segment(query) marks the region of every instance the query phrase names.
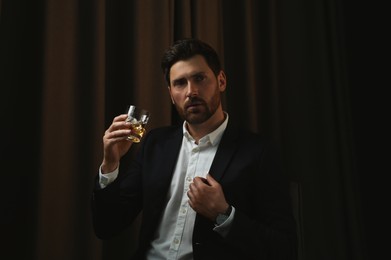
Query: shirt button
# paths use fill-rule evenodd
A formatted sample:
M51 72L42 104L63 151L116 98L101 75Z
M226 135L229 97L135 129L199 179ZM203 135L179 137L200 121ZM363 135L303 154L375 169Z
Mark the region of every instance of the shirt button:
M192 178L188 176L187 179L186 177L187 182L191 182L192 180Z
M175 245L176 244L180 243L179 242L179 241L176 237L174 240Z

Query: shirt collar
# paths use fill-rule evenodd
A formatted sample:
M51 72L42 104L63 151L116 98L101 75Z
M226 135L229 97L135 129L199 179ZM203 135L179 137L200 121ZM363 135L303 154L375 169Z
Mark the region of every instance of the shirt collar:
M201 138L199 141L200 144L204 144L210 142L213 146L218 144L220 142L222 135L224 132L227 126L229 117L228 113L224 112L225 116L225 119L221 125L216 129L210 133ZM187 122L185 121L183 124L183 133L187 140L190 141L195 141L194 139L188 131L186 126Z

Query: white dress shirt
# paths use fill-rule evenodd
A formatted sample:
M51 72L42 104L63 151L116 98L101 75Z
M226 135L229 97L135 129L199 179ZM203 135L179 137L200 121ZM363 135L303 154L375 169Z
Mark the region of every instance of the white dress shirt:
M187 192L195 176L206 177L212 163L219 144L228 122L228 114L226 114L226 119L216 130L201 138L197 144L186 128L186 121L183 125L183 134L182 145L172 179L171 185L166 198L167 205L164 211L150 249L147 254L147 259L153 260L158 259L180 259L182 260L193 259L192 251L192 237L196 214L196 212L189 206ZM232 222L235 211L234 207L230 216L222 225L214 227L214 230L224 236L226 235ZM104 175L100 173L100 184L102 188L114 181L118 174L118 169L113 172Z

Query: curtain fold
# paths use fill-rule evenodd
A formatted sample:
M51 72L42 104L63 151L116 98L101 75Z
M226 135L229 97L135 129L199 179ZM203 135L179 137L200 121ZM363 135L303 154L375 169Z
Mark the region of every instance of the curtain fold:
M97 250L99 242L93 235L91 224L89 196L91 196L92 184L102 154L100 141L103 135L104 129L105 47L104 35L105 29L103 22L105 18L104 1L60 1L46 1L46 10L45 47L43 69L41 159L37 232L37 242L36 259L97 259L101 253Z

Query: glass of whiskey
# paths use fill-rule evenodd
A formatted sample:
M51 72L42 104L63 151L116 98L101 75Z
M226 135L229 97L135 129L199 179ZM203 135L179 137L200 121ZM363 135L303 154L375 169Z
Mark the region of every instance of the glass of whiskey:
M126 139L135 143L139 143L144 135L146 130L145 131L145 127L148 122L150 115L150 114L147 110L137 107L134 105L130 105L127 112L128 118L127 116L126 122L130 122L131 128L131 134Z

